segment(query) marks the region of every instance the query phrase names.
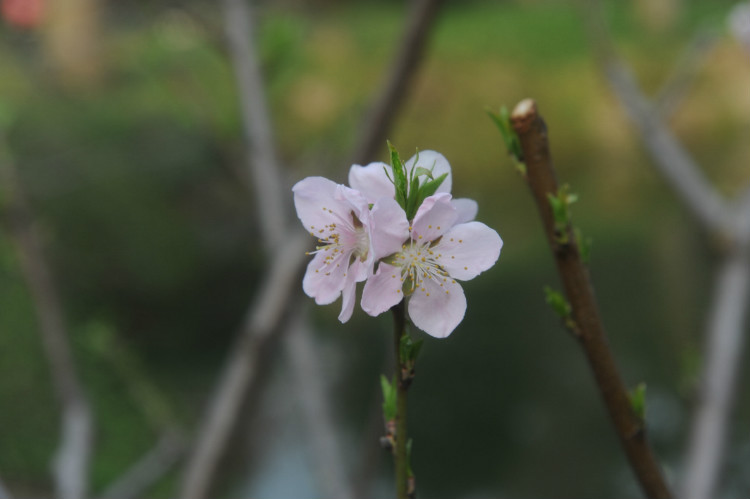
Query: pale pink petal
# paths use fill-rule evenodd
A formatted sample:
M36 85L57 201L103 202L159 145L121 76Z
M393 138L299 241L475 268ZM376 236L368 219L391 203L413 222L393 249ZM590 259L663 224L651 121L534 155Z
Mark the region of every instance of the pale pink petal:
M338 184L322 177L307 177L293 186L295 208L298 216L307 230L317 236L324 234L325 226L336 220L333 216L342 217L350 217L351 205L344 199L336 199Z
M449 174L438 188L436 192L442 192L449 193L452 187L451 168L446 158L441 154L434 151L429 150L425 151L421 151L406 162L404 167L408 175L414 167L421 167L432 171L433 178L436 178L445 173Z
M367 220L370 211L368 201L362 192L343 185L338 185L334 193L334 198L338 201L345 201L349 207L350 213L354 212L357 217L363 224L367 224ZM350 215L347 220L351 219Z
M319 251L307 266L307 270L303 279L303 289L306 294L315 299L317 304L322 305L331 303L337 299L344 286L346 276L349 257L349 253L338 253L337 257L330 261L325 260L330 253L326 251Z
M404 211L394 199L390 198L381 198L374 205L370 213L370 239L375 261L376 260L397 252L401 250L401 246L409 236L409 224Z
M478 204L475 200L467 198L454 198L451 202L457 212L457 217L456 224L464 223L475 220L478 211Z
M454 330L464 317L467 305L465 296L461 286L450 278L446 278L442 283L436 280L427 279L422 282L423 287L415 290L409 300L408 308L409 316L415 325L426 333L437 338L445 338Z
M354 165L350 168L349 177L349 186L363 193L367 199L369 203L373 203L382 197L394 198L395 194L395 187L388 177L393 178L391 166L381 162L374 162L366 166ZM384 168L388 171L388 175L385 173Z
M376 316L381 314L400 302L403 298L401 277L400 276L400 268L381 262L376 273L367 280L363 290L361 304L363 310L371 316Z
M480 222L470 222L455 226L445 234L433 250L441 254L440 263L451 277L461 280L468 280L474 278L480 273L492 267L499 257L503 242L497 232Z
M350 268L347 274L342 292L342 309L338 317L339 321L343 323L347 322L351 318L356 300L356 281L357 268L355 267L362 266L356 261Z
M412 228L412 237L415 241L420 242L432 241L442 235L454 225L457 216L456 209L452 206L450 194L444 193L438 193L425 199L422 204L418 209L413 221Z

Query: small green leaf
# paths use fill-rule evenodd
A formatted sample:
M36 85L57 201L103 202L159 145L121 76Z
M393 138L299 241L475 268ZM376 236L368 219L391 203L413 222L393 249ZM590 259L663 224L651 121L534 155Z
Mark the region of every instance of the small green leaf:
M546 285L544 288L546 302L561 319L565 320L570 316L571 308L564 296L559 292Z
M514 161L517 169L523 174L525 174L526 168L524 162L523 154L518 136L510 123L510 114L506 106L502 106L499 113L495 113L488 109L487 113L499 130L504 142L508 153Z
M630 402L634 412L641 421L645 421L646 409L646 384L641 381L634 389L630 391L629 396Z
M383 414L385 422L395 420L397 411L396 405L397 391L396 380L395 376L390 382L385 375L381 375L381 387L383 395Z
M578 195L568 192L570 186L564 184L558 191L556 195L551 193L546 194L552 211L558 243L564 244L568 244L568 226L571 220L569 207L578 200Z
M417 167L412 171L414 171L416 176L426 176L430 179L433 179L433 174L431 169L429 169L422 167Z

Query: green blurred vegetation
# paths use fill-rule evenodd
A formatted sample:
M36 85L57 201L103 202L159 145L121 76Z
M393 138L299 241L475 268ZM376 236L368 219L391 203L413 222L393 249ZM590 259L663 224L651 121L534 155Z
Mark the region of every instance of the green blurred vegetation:
M572 207L574 221L593 242L591 268L611 342L628 384L648 383L647 401L657 396L680 415L669 432L656 422L651 436L670 470L679 465L695 367L695 353L700 346L711 282L712 242L699 232L651 167L625 117L594 66L576 7L568 2L478 2L449 2L439 21L428 57L390 137L405 158L416 148L442 151L454 167L454 194L479 200L479 219L498 230L506 243L496 268L465 286L469 307L463 325L445 342L427 338L412 395L411 431L414 437L414 466L421 495L438 498L480 493L518 497L611 497L636 494L582 355L544 302L543 286L558 284L531 200L485 110L533 96L545 116L559 173L581 200ZM99 492L154 443L157 431L132 389L134 383L97 344L97 329L114 333L125 357L134 360L181 425L195 424L224 355L264 269L253 200L249 195L232 72L222 48L221 16L210 2L152 2L118 7L101 40L106 62L103 80L78 89L61 86L44 63L38 38L4 25L0 31L0 101L12 103L18 115L8 137L40 224L63 300L81 374L95 406L97 425L93 486ZM326 7L264 7L260 29L262 54L280 152L296 179L313 173L343 180L349 165L343 163L362 115L378 87L400 35L403 7L395 2L331 2ZM722 31L730 1L684 1L673 25L649 31L628 2L609 2L609 16L618 43L649 91L656 91L697 30L717 32L720 38L671 124L721 190L732 195L749 180L749 65L739 46ZM36 493L50 489L48 463L57 441L58 417L30 299L9 237L0 235L0 476L15 490ZM348 325L337 324L337 305L316 310L321 342L345 353L337 405L351 434L364 434L389 319L372 320L359 311ZM154 490L155 497L171 497L173 476ZM748 418L748 400L740 400L736 419ZM746 425L735 437L750 438Z

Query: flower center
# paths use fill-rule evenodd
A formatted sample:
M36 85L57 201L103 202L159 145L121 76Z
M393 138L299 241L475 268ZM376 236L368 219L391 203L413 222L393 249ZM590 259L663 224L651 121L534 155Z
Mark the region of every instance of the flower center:
M404 284L404 293L411 293L418 289L426 293L424 285L425 278L433 280L441 285L447 278L448 274L438 262L443 255L434 250L438 240L424 243L410 239L411 240L402 246L402 250L395 258L395 265L401 266L401 279Z

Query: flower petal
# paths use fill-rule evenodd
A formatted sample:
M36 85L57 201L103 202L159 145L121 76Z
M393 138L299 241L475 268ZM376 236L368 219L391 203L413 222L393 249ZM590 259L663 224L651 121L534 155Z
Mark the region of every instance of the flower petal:
M451 195L446 193L438 193L425 199L422 204L418 209L412 224L412 236L414 240L432 241L445 233L454 225L457 215L456 210L451 203Z
M445 173L449 174L438 188L437 193L441 192L450 193L452 185L451 170L450 164L442 154L429 150L425 151L420 151L405 163L406 172L410 175L412 169L416 167L421 167L432 171L433 178L436 178Z
M394 198L395 194L395 187L388 177L393 176L391 166L381 162L373 162L366 166L354 165L350 168L349 175L349 186L363 193L369 203L375 203L380 197ZM388 175L386 175L384 168L388 171Z
M402 245L409 236L409 224L404 211L394 199L390 198L381 198L374 205L370 213L370 240L375 260L379 259L399 251Z
M464 223L475 220L478 211L478 204L475 200L467 198L454 198L451 202L457 212L457 217L456 224Z
M356 300L356 291L357 275L363 273L359 270L365 270L365 275L366 273L365 265L358 260L355 261L348 270L342 292L342 309L338 317L340 322L345 323L351 318Z
M371 316L376 316L381 314L400 302L403 298L400 268L381 262L376 273L367 280L363 290L361 304L363 310Z
M427 279L422 283L423 287L415 290L409 300L408 311L412 322L426 333L437 338L445 338L454 330L464 317L467 305L464 293L460 285L448 277L443 283L433 279Z
M337 299L344 286L347 272L349 253L339 253L336 257L331 260L326 260L330 253L327 251L319 251L307 266L307 270L303 279L303 289L306 294L315 299L317 304L322 305L331 303Z
M455 226L445 234L435 249L442 254L441 263L444 269L454 278L461 280L468 280L474 278L480 273L492 267L499 257L503 242L498 233L481 222L469 222Z
M295 208L298 216L307 230L317 236L323 232L328 224L338 221L337 217L349 217L352 208L349 202L336 195L339 185L323 177L307 177L293 186Z

